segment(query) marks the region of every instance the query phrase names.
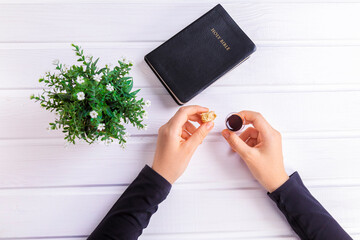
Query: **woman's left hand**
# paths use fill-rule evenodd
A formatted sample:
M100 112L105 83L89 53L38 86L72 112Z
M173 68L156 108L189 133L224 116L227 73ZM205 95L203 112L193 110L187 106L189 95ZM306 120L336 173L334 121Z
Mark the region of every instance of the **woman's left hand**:
M194 152L214 126L213 122L202 123L200 114L209 111L209 109L201 106L187 106L185 107L181 107L173 117L164 125L159 130L156 150L152 168L172 184L181 176L187 167L190 160ZM190 121L198 122L200 125L197 129Z

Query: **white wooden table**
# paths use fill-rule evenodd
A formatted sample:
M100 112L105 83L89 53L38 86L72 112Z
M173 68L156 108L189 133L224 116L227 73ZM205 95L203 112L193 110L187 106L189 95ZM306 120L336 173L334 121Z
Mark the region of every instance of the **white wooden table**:
M143 56L214 6L216 1L116 0L0 0L0 239L49 239L78 240L85 239L132 180L146 163L150 164L154 153L157 129L171 117L178 107L143 60ZM231 152L219 133L224 127L224 118L229 112L249 109L261 112L275 128L282 132L285 161L288 172L299 171L305 183L316 197L355 239L360 239L360 23L360 1L308 0L302 2L289 0L265 1L252 0L242 1L221 1L235 20L258 46L257 52L247 61L222 78L189 103L207 106L219 114L214 131L198 149L187 171L173 187L172 192L153 217L142 238L146 240L219 239L297 239L285 219L257 182L253 180L244 163ZM141 88L141 96L152 101L148 119L149 128L147 132L130 131L133 135L125 152L115 145L108 147L101 144L89 146L83 143L65 148L62 133L46 131L47 124L54 117L29 99L30 94L39 92L42 86L36 81L44 72L53 68L51 61L56 58L69 64L76 61L70 46L73 42L82 45L88 53L101 57L101 63L114 63L122 55L132 58L135 64L133 75L135 88Z

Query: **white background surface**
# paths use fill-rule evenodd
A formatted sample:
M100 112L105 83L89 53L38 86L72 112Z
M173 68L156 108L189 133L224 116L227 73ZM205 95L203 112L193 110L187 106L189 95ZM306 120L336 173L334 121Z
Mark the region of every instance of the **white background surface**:
M44 0L0 0L0 239L46 239L81 240L86 238L141 169L145 163L151 163L155 147L157 129L171 117L178 107L143 60L143 56L214 6L216 1L174 1L156 0L150 1ZM297 239L283 216L259 185L255 182L244 164L228 147L220 135L225 116L230 112L248 109L262 112L269 122L282 133L285 162L289 173L297 170L313 194L355 239L360 239L360 129L359 125L360 107L360 2L356 0L342 1L331 0L303 1L280 0L276 1L229 1L220 2L240 26L258 46L257 52L247 61L222 78L189 103L207 106L218 114L214 130L199 148L186 172L174 186L172 192L153 217L142 238L146 240L185 239ZM135 88L142 88L141 96L152 101L148 119L149 128L147 132L130 131L133 135L125 152L115 145L109 146L80 144L65 148L61 132L48 132L45 127L54 117L29 99L30 94L39 92L41 85L36 81L44 72L53 68L51 61L56 58L68 64L75 62L75 57L70 47L71 42L82 45L87 53L101 57L101 63L115 63L122 54L134 60L133 76Z

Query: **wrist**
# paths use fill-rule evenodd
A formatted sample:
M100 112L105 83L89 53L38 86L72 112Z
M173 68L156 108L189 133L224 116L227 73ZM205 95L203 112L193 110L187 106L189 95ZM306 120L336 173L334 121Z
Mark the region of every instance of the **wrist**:
M285 171L284 173L283 173L279 175L271 181L271 183L266 186L264 186L269 193L271 193L273 192L281 186L287 181L288 181L289 177L286 173Z
M167 169L164 169L154 164L153 163L152 169L165 179L171 184L172 184L177 180L172 176L170 175L172 174L167 173L169 172L165 170Z

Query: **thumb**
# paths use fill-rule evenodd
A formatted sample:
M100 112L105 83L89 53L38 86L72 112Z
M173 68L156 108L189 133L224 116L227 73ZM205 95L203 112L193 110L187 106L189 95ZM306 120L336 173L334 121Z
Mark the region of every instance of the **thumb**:
M226 129L222 131L222 134L232 148L234 150L240 155L242 159L246 159L246 156L249 151L251 151L251 147L250 147L237 135L233 132L230 131Z
M197 129L186 142L186 144L187 144L193 148L197 148L202 142L209 132L210 132L214 125L213 121L202 124Z

